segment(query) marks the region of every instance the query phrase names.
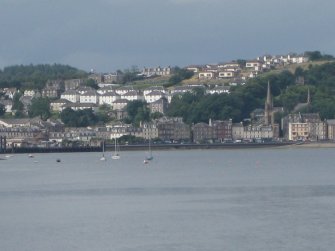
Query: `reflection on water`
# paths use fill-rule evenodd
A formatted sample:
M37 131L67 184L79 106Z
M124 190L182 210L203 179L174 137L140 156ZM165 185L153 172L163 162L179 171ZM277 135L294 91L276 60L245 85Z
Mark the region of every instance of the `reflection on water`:
M155 159L147 165L143 165L144 152L122 152L122 159L113 161L110 154L106 152L107 161L101 162L99 153L51 154L35 154L33 159L25 155L14 155L0 163L0 250L46 250L223 250L332 250L334 245L335 183L335 170L332 159L334 149L261 149L249 150L224 150L166 151L154 152Z

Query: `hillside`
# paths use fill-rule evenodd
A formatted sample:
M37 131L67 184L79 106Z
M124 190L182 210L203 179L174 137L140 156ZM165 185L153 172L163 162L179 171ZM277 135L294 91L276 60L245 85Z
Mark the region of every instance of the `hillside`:
M82 78L87 77L88 73L70 66L66 65L55 64L51 65L45 64L41 65L26 65L28 66L20 65L6 67L2 70L0 70L0 87L10 87L23 88L26 86L33 88L39 89L43 88L47 80L65 79Z

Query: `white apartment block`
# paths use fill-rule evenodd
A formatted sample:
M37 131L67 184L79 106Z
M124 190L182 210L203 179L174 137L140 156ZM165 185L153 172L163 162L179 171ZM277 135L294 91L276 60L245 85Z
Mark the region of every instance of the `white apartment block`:
M139 94L140 93L134 90L133 90L131 91L130 91L126 93L121 95L121 98L124 99L131 101L138 100L143 100L143 96Z
M144 96L144 98L147 103L151 103L156 101L166 96L165 95L163 92L159 91L153 91Z
M89 103L98 104L99 102L99 97L98 93L94 90L90 91L88 91L80 95L80 103Z
M76 103L80 101L80 96L79 92L78 92L75 90L68 90L63 93L62 93L60 98L63 99L67 100L73 103Z
M100 95L99 98L99 104L101 105L105 104L112 105L114 101L115 101L121 98L122 97L115 92L107 92L105 93Z

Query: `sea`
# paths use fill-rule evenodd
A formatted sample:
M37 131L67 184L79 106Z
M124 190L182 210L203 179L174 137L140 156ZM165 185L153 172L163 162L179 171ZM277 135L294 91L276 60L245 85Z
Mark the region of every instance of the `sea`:
M4 160L0 160L0 251L90 250L135 251L221 251L255 250L259 251L280 250L300 251L313 250L335 250L335 148L300 149L292 147L281 148L201 150L174 150L153 152L154 159L144 165L145 152L137 151L121 152L120 160L111 160L111 152L105 153L106 161L100 161L101 153L51 153L35 154L31 157L26 154L3 155Z

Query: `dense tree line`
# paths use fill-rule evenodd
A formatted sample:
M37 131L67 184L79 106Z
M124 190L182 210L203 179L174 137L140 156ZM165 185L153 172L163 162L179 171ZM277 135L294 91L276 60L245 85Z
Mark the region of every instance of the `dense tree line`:
M91 109L87 109L75 111L70 108L66 108L61 112L60 117L65 126L70 127L85 127L89 126L94 125L98 122L98 118Z
M2 70L0 70L0 88L6 87L27 88L42 89L47 81L48 80L63 79L82 78L87 77L87 73L83 71L67 65L55 64L51 65L47 64L31 65L19 65L6 67Z
M182 82L184 80L189 79L195 74L191 71L186 69L184 69L177 67L173 67L172 70L172 76L169 78L168 83L164 84L164 87L170 87L178 84Z

